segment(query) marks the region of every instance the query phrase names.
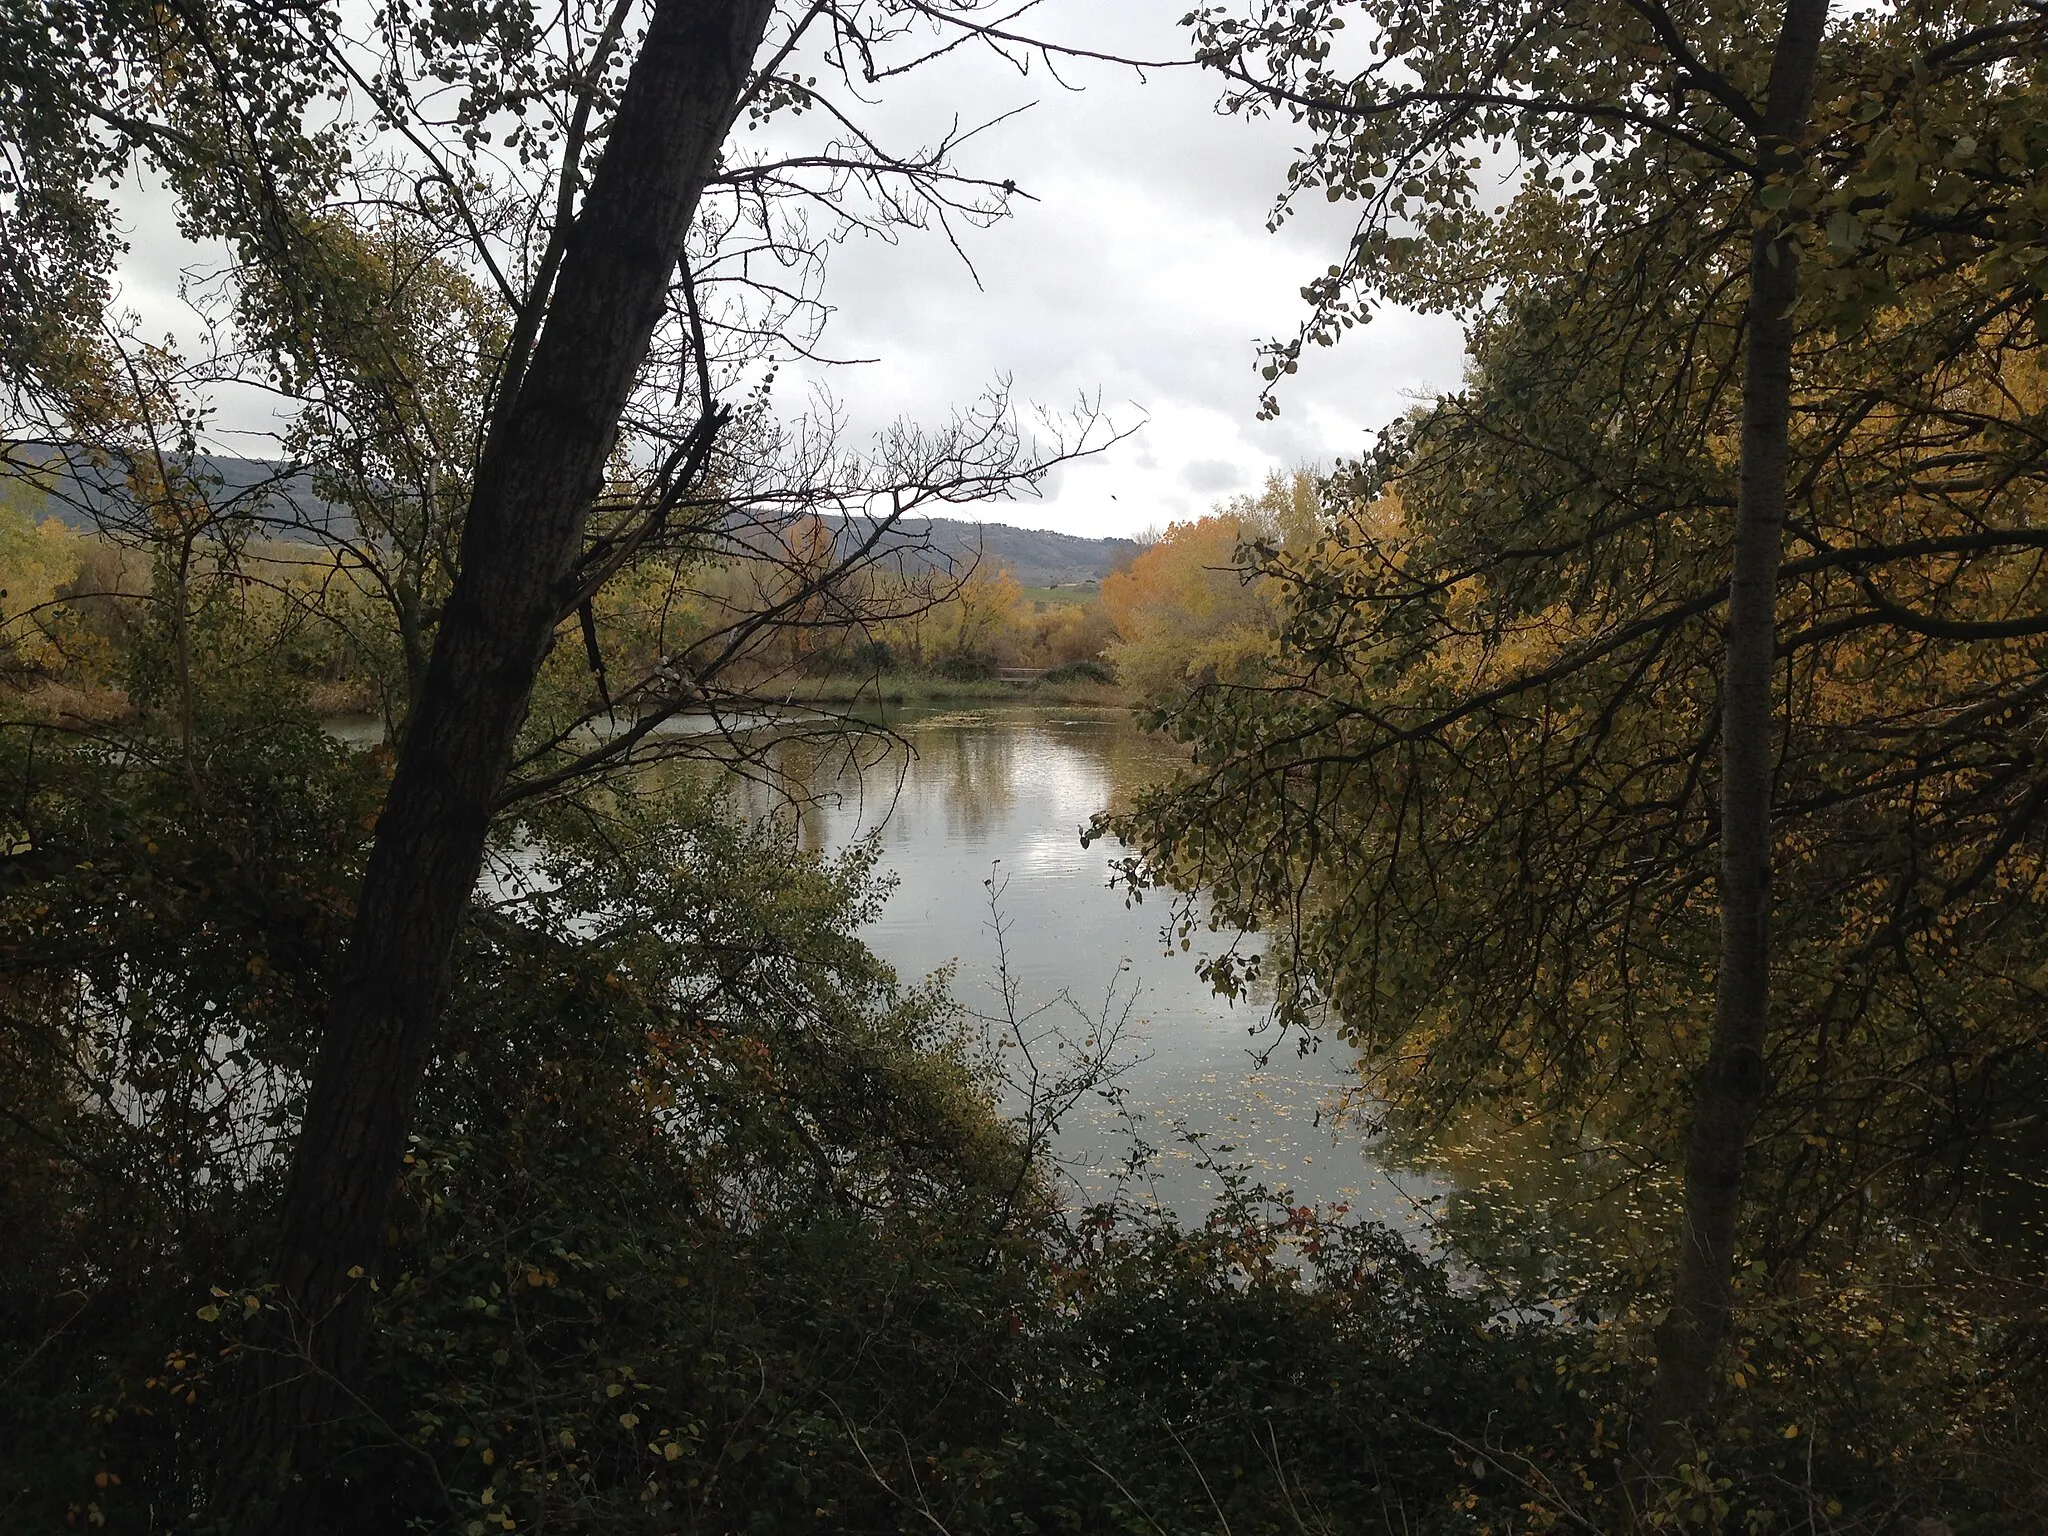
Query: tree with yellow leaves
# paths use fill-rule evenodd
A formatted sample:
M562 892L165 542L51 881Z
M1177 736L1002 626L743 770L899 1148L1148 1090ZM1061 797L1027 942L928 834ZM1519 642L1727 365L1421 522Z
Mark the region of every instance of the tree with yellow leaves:
M1300 336L1268 350L1274 384L1389 299L1466 313L1473 364L1467 386L1400 422L1348 483L1360 498L1399 492L1398 528L1344 515L1321 549L1259 565L1284 591L1274 667L1255 687L1220 679L1167 712L1198 765L1117 825L1146 849L1133 878L1210 888L1224 917L1278 930L1269 953L1294 1017L1331 1021L1369 1050L1388 1090L1417 1108L1538 1103L1625 1146L1642 1227L1668 1233L1645 1293L1668 1298L1641 1450L1648 1478L1669 1493L1725 1405L1723 1363L1753 1266L1787 1295L1815 1252L1858 1253L1874 1222L1925 1220L1936 1188L1958 1209L1983 1193L1987 1156L2034 1094L2045 1064L2032 952L2043 936L2039 857L2048 792L2038 754L2044 445L2033 358L2048 325L2040 278L2047 148L2038 7L1990 4L1895 8L1609 6L1323 4L1198 12L1197 31L1240 109L1290 112L1315 137L1289 181L1363 210L1344 258L1304 290L1313 311ZM1482 196L1480 150L1515 150L1525 171L1512 195ZM1346 75L1333 64L1344 11L1366 13L1374 49Z
M49 667L61 658L54 630L58 592L77 575L82 557L82 541L55 518L36 519L33 510L36 495L23 484L0 479L0 669L30 674Z
M1290 476L1270 475L1260 496L1237 496L1200 519L1172 524L1125 568L1111 573L1102 582L1102 601L1118 637L1108 650L1123 683L1145 700L1162 700L1196 683L1221 679L1255 681L1269 657L1275 624L1277 592L1255 570L1248 553L1263 547L1303 548L1319 535L1320 500L1313 473L1299 469Z

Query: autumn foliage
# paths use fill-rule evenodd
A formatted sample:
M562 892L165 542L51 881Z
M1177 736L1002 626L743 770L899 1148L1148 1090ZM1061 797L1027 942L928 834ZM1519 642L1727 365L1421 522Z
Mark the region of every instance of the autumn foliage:
M1255 679L1271 655L1278 593L1255 569L1254 548L1301 546L1318 536L1319 503L1313 475L1300 470L1290 477L1271 476L1259 497L1239 497L1200 519L1172 524L1125 568L1110 574L1102 583L1102 602L1118 637L1108 650L1125 685L1144 698L1159 698L1205 681Z

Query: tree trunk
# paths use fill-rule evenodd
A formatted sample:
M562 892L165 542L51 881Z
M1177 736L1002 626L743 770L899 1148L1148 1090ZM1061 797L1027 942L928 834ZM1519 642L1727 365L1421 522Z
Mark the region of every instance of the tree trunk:
M571 591L588 509L599 491L621 414L659 318L701 192L715 164L772 8L772 0L659 0L577 220L532 360L500 411L478 468L455 580L380 822L310 1090L284 1210L276 1277L284 1308L251 1361L225 1459L221 1511L238 1531L314 1530L335 1489L323 1493L317 1451L323 1427L345 1414L346 1382L360 1357L368 1323L367 1283L382 1259L384 1224L448 980L456 933L478 878L485 838L535 679Z
M1777 226L1765 226L1753 239L1747 312L1739 491L1722 682L1722 771L1719 885L1722 939L1710 1053L1697 1081L1684 1167L1684 1202L1672 1308L1658 1330L1658 1365L1652 1400L1652 1469L1667 1474L1688 1446L1687 1426L1701 1420L1713 1402L1715 1368L1729 1334L1739 1195L1748 1140L1766 1090L1764 1057L1770 986L1775 610L1790 466L1790 389L1798 247ZM1795 170L1813 96L1828 0L1789 0L1773 60L1765 116L1758 138L1759 190L1764 172Z

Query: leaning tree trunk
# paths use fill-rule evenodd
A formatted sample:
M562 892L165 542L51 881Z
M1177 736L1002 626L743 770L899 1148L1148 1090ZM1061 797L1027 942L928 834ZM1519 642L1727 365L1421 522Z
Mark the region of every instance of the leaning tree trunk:
M1722 937L1710 1054L1697 1080L1684 1166L1684 1203L1672 1307L1659 1329L1657 1374L1652 1397L1652 1469L1669 1472L1714 1398L1714 1371L1729 1334L1738 1207L1747 1145L1766 1090L1764 1056L1770 987L1775 611L1790 467L1790 389L1798 258L1796 244L1776 225L1761 229L1752 242L1740 449L1740 479L1722 685L1722 770L1719 884ZM1789 0L1773 60L1764 119L1758 138L1759 176L1796 169L1814 90L1828 0Z
M367 1279L380 1265L384 1224L449 975L456 932L478 877L487 830L539 668L570 597L588 510L599 490L622 412L664 306L686 234L747 80L774 0L658 0L571 236L532 360L502 404L479 467L453 586L381 818L314 1074L285 1204L276 1278L284 1309L251 1362L223 1471L222 1513L238 1531L302 1531L319 1525L321 1437L346 1404L345 1384L361 1355L368 1324Z

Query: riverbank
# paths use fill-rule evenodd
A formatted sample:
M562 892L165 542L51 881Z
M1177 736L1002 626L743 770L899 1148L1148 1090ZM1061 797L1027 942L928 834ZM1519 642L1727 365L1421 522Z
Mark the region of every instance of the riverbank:
M1133 700L1122 687L1082 678L1058 681L1050 679L1008 680L997 678L960 680L920 673L890 673L877 676L832 675L801 679L776 690L788 702L838 705L879 702L894 705L1038 704L1059 705L1128 706Z
M1064 705L1121 708L1134 702L1123 687L1084 678L1066 680L993 678L960 680L922 673L891 673L878 676L830 676L800 679L762 687L762 697L779 702L814 705L888 704L893 706ZM125 691L111 685L45 680L12 696L18 706L39 717L95 726L134 724L139 715ZM371 717L375 712L374 695L366 683L318 681L305 685L305 705L320 718Z
M6 705L21 715L77 726L101 727L142 725L146 713L137 707L124 688L102 679L41 678L24 687L5 690ZM314 680L303 684L302 704L317 717L370 715L376 711L375 693L366 682Z

